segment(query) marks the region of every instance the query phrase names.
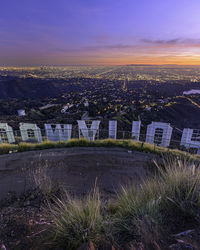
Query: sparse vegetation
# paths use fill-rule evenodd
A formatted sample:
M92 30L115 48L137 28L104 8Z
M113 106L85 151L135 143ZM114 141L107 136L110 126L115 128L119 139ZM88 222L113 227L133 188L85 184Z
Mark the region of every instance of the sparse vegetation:
M188 225L198 226L200 214L200 169L192 162L180 160L173 158L173 160L165 160L163 166L157 165L158 171L156 175L150 179L145 180L139 187L134 184L128 187L123 187L121 191L114 201L109 201L106 207L100 198L98 190L96 189L84 199L79 200L74 199L67 195L59 199L55 199L53 205L51 203L47 210L47 216L52 219L53 223L49 228L52 238L48 243L55 249L77 249L84 243L88 243L92 242L97 248L102 241L108 241L117 249L131 244L131 242L138 241L142 242L144 249L161 249L168 240L167 233L171 238L173 233L188 229Z
M148 248L146 249L156 249L159 244L160 236L162 240L162 232L174 233L182 229L187 229L188 224L198 225L200 214L200 169L193 162L172 158L165 161L163 166L157 166L159 172L152 178L144 181L144 183L139 187L134 185L127 188L122 188L122 192L118 196L115 206L115 211L112 218L113 235L116 242L120 242L123 244L137 238L145 240L144 244L146 244ZM151 235L151 237L146 237L145 235Z

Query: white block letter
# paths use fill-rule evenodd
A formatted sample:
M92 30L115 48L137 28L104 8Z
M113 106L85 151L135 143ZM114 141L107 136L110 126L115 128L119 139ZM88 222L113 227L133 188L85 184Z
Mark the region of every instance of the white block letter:
M149 143L154 144L158 144L159 146L168 147L170 144L171 137L173 128L167 123L156 122L152 122L151 124L147 126L146 142Z
M29 141L34 140L32 141L42 142L42 137L40 128L35 124L25 123L20 123L20 130L23 142L24 141Z
M114 139L118 138L117 137L117 121L111 120L113 121L109 121L109 138Z
M64 124L63 127L60 125L59 134L60 141L67 141L71 139L72 129L72 125L70 124Z
M58 124L55 125L55 128L53 128L51 124L45 124L45 129L47 140L54 141L67 141L71 139L72 127L72 125L70 124L66 124L62 125Z
M93 140L91 141L95 140L95 137L99 129L100 121L98 120L92 121L92 123L90 127L88 128L85 121L83 120L78 120L77 123L78 121L79 133L79 137L80 139L81 135L82 132L83 137L87 139L88 140Z
M0 143L6 143L4 142L13 143L15 142L15 140L12 127L8 126L8 124L6 123L0 123Z
M44 127L45 127L46 139L50 141L59 141L59 131L57 127L57 124L55 128L54 127L53 129L51 124L45 124Z
M192 148L197 148L198 150L198 154L200 154L200 129L188 129L190 128L186 129L186 127L183 131L182 137L181 140L181 145L185 146L187 149Z
M139 141L140 131L141 125L141 121L133 121L132 124L132 136L134 140Z

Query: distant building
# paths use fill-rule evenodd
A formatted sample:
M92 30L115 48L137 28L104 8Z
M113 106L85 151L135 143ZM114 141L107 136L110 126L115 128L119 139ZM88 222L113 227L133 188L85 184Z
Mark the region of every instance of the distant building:
M21 109L16 112L18 112L18 116L25 116L26 114L24 109Z

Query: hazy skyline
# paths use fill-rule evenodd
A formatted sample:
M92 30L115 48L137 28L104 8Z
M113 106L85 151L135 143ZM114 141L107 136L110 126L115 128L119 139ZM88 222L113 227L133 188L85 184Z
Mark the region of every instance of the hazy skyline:
M110 64L114 65L123 64L192 64L190 65L200 64L200 36L199 32L200 16L199 14L200 4L199 0L169 0L165 1L157 0L120 0L116 1L112 0L75 0L71 1L61 0L7 0L1 3L0 30L0 65L10 66L14 65L18 66L51 65L56 65L89 64L93 65L100 64L105 65Z

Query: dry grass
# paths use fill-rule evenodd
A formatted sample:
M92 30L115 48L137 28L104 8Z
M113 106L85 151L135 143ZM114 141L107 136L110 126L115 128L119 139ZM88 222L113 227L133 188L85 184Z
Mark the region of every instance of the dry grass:
M2 144L0 144L0 154L8 154L9 153L18 151L18 145L4 143Z
M42 194L46 196L51 196L55 189L55 185L54 185L50 176L50 170L49 172L50 165L49 167L49 163L46 159L45 163L44 161L39 161L39 164L30 168L28 175L31 185L36 189Z
M175 149L170 149L153 145L148 143L139 142L132 140L119 140L107 139L103 140L89 141L85 139L72 139L66 142L62 141L58 142L45 141L41 143L19 143L19 145L9 144L1 144L0 147L0 154L6 154L12 151L22 152L26 151L39 150L55 148L79 147L118 147L127 148L125 149L140 151L140 152L153 153L162 156L166 156L166 155L195 160L200 161L200 156L198 155L193 155L183 151Z

